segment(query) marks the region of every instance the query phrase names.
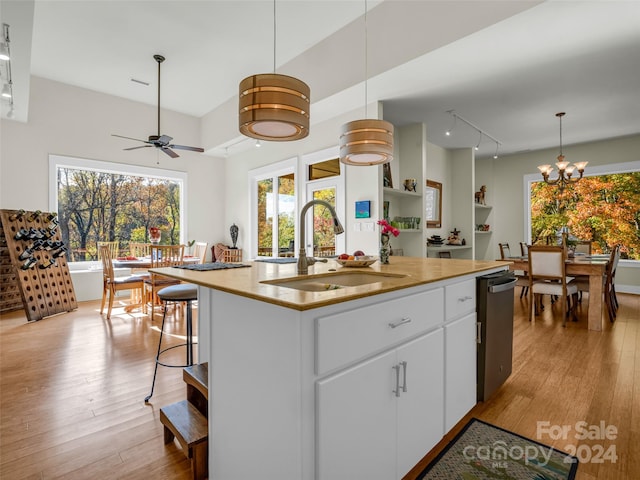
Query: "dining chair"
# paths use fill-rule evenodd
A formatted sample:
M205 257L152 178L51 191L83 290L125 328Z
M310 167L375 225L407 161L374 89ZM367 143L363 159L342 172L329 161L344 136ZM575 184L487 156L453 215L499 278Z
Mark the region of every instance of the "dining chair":
M101 247L106 246L109 248L111 260L117 257L119 252L119 241L98 241L97 244L98 256L100 260L102 258L101 253Z
M530 293L529 310L530 321L533 321L538 312L534 306L536 295L547 295L558 296L561 300L562 309L563 327L565 326L568 313L572 314L573 320L577 320L575 309L578 289L573 279L569 280L566 275L565 250L562 246L545 246L533 245L528 248L529 280ZM566 311L569 304L569 312ZM574 301L570 302L572 297Z
M529 280L527 272L521 271L515 271L514 273L516 277L516 286L520 286L521 288L520 298L522 298L528 294L529 288ZM499 243L500 252L502 260L507 260L511 257L510 248L508 243Z
M196 257L200 259L200 264L205 263L205 259L207 251L208 243L206 242L196 242L195 244L194 253L194 257Z
M123 277L116 277L115 275L112 260L111 249L109 245L102 245L99 250L99 255L102 261L103 273L103 292L100 313L103 313L107 297L108 297L108 304L107 319L110 319L110 317L116 292L124 290L137 290L142 291L143 287L143 278L135 275ZM136 298L142 298L139 294ZM132 307L141 304L133 304ZM135 298L132 294L131 298Z
M527 257L528 255L528 244L525 242L520 242L520 246L521 256L523 257Z
M129 252L132 257L142 258L150 255L150 248L151 244L147 243L135 242L129 242Z
M576 253L588 255L591 255L591 242L589 241L580 241L576 244L574 252Z
M618 305L615 293L615 274L620 255L620 246L616 245L611 250L603 278L603 290L604 300L610 322L614 322L615 321ZM589 277L584 275L578 275L575 280L580 294L590 291ZM583 299L580 295L579 302Z
M185 245L150 245L150 252L151 260L150 265L150 269L175 266L184 264L184 253ZM144 279L144 300L143 309L144 313L148 313L149 306L151 306L151 313L152 321L155 311L155 306L160 304L157 293L161 289L168 286L181 284L179 280L174 279L157 274L151 273L148 279Z

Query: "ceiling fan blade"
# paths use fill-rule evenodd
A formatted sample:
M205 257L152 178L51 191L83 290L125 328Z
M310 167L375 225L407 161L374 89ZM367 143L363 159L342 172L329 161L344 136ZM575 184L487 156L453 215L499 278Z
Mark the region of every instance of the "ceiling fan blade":
M150 143L146 140L143 140L130 137L120 135L112 134L112 136L122 138L138 141L146 143Z
M200 152L204 152L204 149L199 147L195 147L179 145L169 145L168 147L176 149L188 150L191 151Z
M133 147L122 149L126 151L133 150L143 148L152 147L152 145L143 145L141 146Z
M167 147L161 147L161 150L166 154L173 158L176 158L180 156Z

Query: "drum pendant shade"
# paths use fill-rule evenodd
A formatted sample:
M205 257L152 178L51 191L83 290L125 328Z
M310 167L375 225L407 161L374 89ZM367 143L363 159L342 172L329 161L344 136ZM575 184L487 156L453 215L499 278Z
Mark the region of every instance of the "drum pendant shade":
M393 158L393 136L394 128L392 124L384 120L372 119L366 119L349 122L343 125L340 137L340 161L345 164L360 166L375 165L390 162Z
M239 89L239 128L241 133L249 137L269 141L291 141L304 138L309 135L310 103L310 87L300 80L290 76L270 73L249 76L240 82Z

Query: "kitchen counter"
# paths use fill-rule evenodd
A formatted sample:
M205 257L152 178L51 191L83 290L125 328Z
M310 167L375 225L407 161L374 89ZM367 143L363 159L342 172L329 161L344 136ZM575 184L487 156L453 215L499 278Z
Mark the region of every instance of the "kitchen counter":
M309 275L298 275L296 264L279 264L263 262L243 262L251 267L221 270L199 271L168 267L155 269L150 271L186 282L297 310L308 310L379 294L436 282L469 274L475 274L500 267L507 267L510 262L500 261L484 261L406 257L392 257L389 265L381 265L378 261L369 267L359 268L343 267L330 258L327 263L317 263L309 268ZM260 282L297 278L304 279L315 276L322 282L322 276L338 272L357 272L376 272L394 275L405 275L401 277L381 277L381 282L318 292L303 291L285 287L266 284Z

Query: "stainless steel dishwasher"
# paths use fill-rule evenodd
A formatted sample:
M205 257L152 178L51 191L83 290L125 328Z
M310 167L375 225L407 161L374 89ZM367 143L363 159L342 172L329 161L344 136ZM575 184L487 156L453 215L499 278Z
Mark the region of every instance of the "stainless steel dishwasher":
M514 287L517 281L513 273L508 270L478 277L477 284L477 401L486 401L506 380L510 376L512 369L514 292Z

